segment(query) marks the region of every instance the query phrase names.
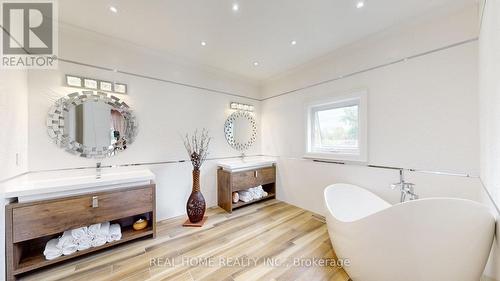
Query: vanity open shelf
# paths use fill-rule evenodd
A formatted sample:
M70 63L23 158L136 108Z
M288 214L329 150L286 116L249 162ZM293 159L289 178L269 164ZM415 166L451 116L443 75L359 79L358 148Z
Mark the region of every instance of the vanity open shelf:
M228 171L221 167L217 172L218 198L218 205L225 210L230 213L235 209L265 200L275 198L276 194L276 168L273 163L271 166L258 168L254 168L249 170L237 171ZM268 194L267 196L247 202L238 201L237 203L233 203L232 198L233 192L239 191L258 186L261 185Z
M14 280L26 273L91 253L144 237L155 237L156 232L155 191L155 185L151 180L151 184L127 187L116 190L33 202L21 203L14 202L6 206L6 243L7 265L7 280ZM61 235L63 231L106 221L120 224L122 236L120 240L107 243L98 247L94 247L65 256L61 256L52 260L47 260L43 253L46 242ZM140 230L134 230L131 225L139 218L146 218L149 222L147 228Z

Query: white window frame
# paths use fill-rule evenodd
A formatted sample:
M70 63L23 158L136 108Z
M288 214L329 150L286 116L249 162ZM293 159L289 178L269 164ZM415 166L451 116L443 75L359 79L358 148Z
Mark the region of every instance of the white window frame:
M315 102L306 105L306 118L307 122L306 126L307 130L306 135L306 145L304 158L322 160L344 161L361 162L368 162L368 97L367 99L368 94L366 90L364 90ZM353 106L358 104L358 126L359 130L358 135L359 150L349 152L348 150L325 152L319 152L313 151L312 144L314 135L313 133L315 124L312 124L315 120L314 116L317 111L350 106Z

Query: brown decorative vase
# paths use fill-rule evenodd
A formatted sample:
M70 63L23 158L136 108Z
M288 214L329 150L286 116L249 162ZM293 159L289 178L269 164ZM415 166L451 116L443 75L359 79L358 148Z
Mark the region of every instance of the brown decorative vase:
M206 206L205 200L200 190L200 170L193 170L192 174L193 178L193 183L192 192L187 202L186 208L188 217L191 223L196 223L202 220L205 214Z

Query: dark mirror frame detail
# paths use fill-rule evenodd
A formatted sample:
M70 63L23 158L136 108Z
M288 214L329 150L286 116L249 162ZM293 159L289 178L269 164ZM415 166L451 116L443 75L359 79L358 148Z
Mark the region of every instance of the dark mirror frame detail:
M247 150L255 143L257 135L257 127L256 122L253 116L250 112L244 111L236 111L230 115L227 119L225 123L224 130L226 139L229 145L235 149L241 151ZM251 135L250 139L246 142L242 143L235 139L233 132L234 132L234 122L239 118L246 118L250 122L252 129Z
M127 104L116 97L102 92L87 91L75 92L68 95L57 100L49 111L47 119L47 128L49 137L59 146L72 154L87 158L101 158L110 157L116 154L117 150L112 147L88 147L69 138L64 127L65 122L64 117L64 111L68 112L70 107L77 106L88 101L101 102L108 104L114 109L120 111L126 122L126 133L124 137L129 145L133 142L137 133L137 123L134 115Z

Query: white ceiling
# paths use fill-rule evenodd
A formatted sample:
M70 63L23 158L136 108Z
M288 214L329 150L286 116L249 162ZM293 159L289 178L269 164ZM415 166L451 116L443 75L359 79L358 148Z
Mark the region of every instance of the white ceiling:
M407 20L419 17L438 9L455 9L474 2L473 0L365 0L365 8L356 9L356 0L150 0L146 1L128 0L59 0L60 17L61 21L131 42L158 51L183 58L199 64L210 66L258 80L265 79L325 54L339 47L353 42L361 38ZM231 6L238 2L239 10L235 13ZM114 13L109 10L110 6L115 6L119 12ZM293 46L289 43L295 39L298 43ZM201 41L206 41L206 46L201 46ZM256 67L252 64L256 61L260 64Z

